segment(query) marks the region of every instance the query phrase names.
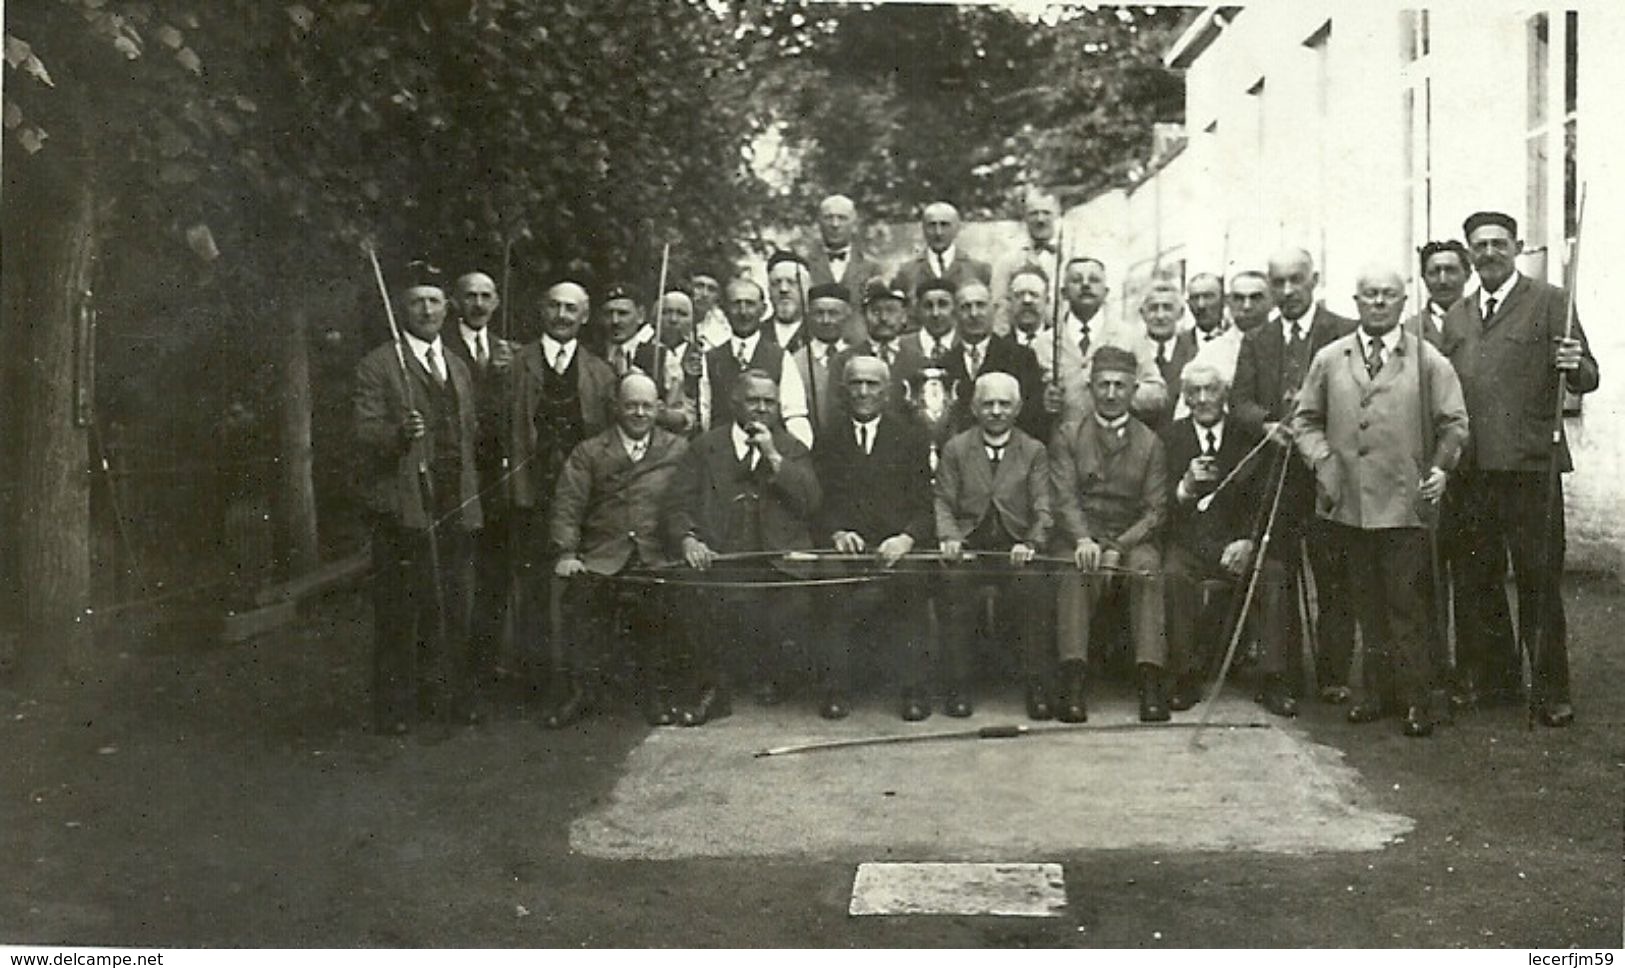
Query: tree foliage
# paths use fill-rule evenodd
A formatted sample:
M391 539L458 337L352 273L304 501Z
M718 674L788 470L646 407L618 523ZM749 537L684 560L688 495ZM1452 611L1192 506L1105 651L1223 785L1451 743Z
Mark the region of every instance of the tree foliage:
M1068 186L1068 195L1083 196L1137 177L1148 159L1153 122L1180 118L1183 85L1161 66L1160 56L1183 14L1178 9L1145 7L1057 7L1038 19L997 7L961 5L843 5L803 3L759 11L752 24L762 42L758 55L765 80L758 104L796 154L801 178L781 195L786 210L803 210L822 193L842 190L879 217L908 218L924 203L944 197L971 214L1011 214L1016 186L1034 183Z

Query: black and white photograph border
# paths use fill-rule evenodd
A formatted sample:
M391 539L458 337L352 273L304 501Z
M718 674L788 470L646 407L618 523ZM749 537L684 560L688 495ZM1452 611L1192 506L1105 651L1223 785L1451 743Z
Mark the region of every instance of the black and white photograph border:
M1192 6L697 0L14 0L5 4L0 216L0 729L0 949L508 948L1206 949L1618 950L1625 945L1625 661L1614 624L1625 611L1625 328L1608 318L1607 266L1625 249L1625 137L1608 118L1625 76L1625 3L1299 0ZM1194 433L1214 405L1223 442L1207 452Z

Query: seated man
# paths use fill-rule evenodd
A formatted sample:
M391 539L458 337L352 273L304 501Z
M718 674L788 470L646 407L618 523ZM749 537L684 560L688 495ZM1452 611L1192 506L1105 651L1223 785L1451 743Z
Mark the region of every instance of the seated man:
M1075 542L1073 554L1081 574L1061 578L1057 600L1057 633L1061 675L1058 718L1065 722L1084 722L1087 716L1084 692L1091 618L1108 578L1118 569L1127 569L1131 628L1138 671L1141 721L1167 721L1170 713L1163 699L1161 677L1167 653L1160 574L1161 557L1156 541L1166 513L1167 491L1163 446L1153 433L1127 412L1136 388L1137 360L1132 352L1105 345L1094 352L1090 377L1091 412L1066 422L1056 432L1049 451L1056 516L1062 531Z
M569 457L559 479L551 523L551 541L558 556L553 573L567 581L559 633L566 646L569 691L562 703L542 719L545 727L558 729L590 712L601 682L605 638L619 637L618 616L624 611L635 642L645 651L641 658L644 709L650 725L669 725L675 721L665 657L660 647L665 602L641 589L624 597L613 583L580 580L583 575L612 576L665 561L658 538L659 513L667 487L688 445L684 439L653 425L660 405L654 380L636 371L622 378L618 385L615 426L578 444Z
M819 535L828 535L836 551L846 554L876 553L882 565L889 568L920 543L932 540L933 527L929 441L915 421L897 415L889 400L893 380L887 365L874 357L860 356L847 360L842 374L850 419L829 429L816 443L814 455L818 478L825 488ZM893 579L843 590L829 601L825 678L826 695L820 714L831 720L847 716L852 682L851 655L857 637L867 649L882 649L901 642L902 716L915 722L931 715L924 695L923 608L908 580Z
M1199 360L1186 366L1181 381L1190 415L1177 420L1163 436L1173 488L1165 555L1165 594L1168 640L1176 679L1167 703L1173 711L1189 709L1199 698L1203 681L1217 659L1213 646L1220 644L1219 633L1199 620L1203 613L1201 583L1209 581L1244 582L1255 549L1252 536L1267 513L1273 495L1270 454L1257 457L1203 509L1198 503L1217 488L1261 439L1261 431L1226 419L1228 386L1217 363ZM1290 575L1282 560L1271 554L1264 564L1254 600L1263 655L1263 703L1272 714L1294 716L1298 707L1284 676L1291 660ZM1213 606L1220 609L1232 599L1227 595Z
M672 483L664 522L669 546L680 547L684 560L694 569L711 569L719 554L810 549L813 545L810 523L821 497L809 450L785 430L780 419L778 384L765 370L747 369L732 383L731 423L716 426L695 438ZM782 671L777 652L786 637L809 624L810 604L804 590L743 590L694 597L685 607L694 655L695 699L682 710L681 723L693 727L731 712L731 672L748 654L755 664L764 704L776 704Z
M951 438L941 452L935 485L935 517L941 549L946 558L955 558L965 551L1008 553L1012 574L994 578L1003 594L1000 612L1006 626L1013 626L1022 648L1027 713L1035 721L1052 718L1047 689L1050 646L1045 634L1045 578L1013 570L1028 564L1046 543L1051 524L1049 475L1045 446L1013 425L1023 405L1019 381L1007 373L989 372L976 379L972 407L978 425ZM971 686L972 648L978 601L976 575L955 574L950 567L943 602L945 611L942 634L948 686L945 713L960 718L972 714Z

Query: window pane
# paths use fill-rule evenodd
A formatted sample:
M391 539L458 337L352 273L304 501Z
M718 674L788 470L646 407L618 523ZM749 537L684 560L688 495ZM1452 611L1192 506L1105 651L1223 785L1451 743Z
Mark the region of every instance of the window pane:
M1527 93L1527 115L1529 127L1534 127L1546 119L1549 32L1548 16L1543 13L1530 18L1528 22Z
M1541 134L1528 139L1526 158L1527 184L1526 209L1527 216L1524 237L1527 246L1536 247L1545 245L1547 238L1547 189L1548 183L1547 154L1547 135Z
M1577 138L1577 120L1571 120L1566 123L1564 130L1565 139L1564 156L1564 234L1566 239L1573 239L1577 232L1578 213Z
M1565 114L1571 114L1576 110L1577 102L1578 30L1578 12L1569 10L1566 14L1566 23L1567 29L1565 45L1565 56L1566 60L1564 90Z

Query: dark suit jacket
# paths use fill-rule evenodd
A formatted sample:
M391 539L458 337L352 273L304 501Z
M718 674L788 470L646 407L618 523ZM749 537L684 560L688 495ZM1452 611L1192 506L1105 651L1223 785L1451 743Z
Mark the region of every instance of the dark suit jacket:
M359 486L367 509L388 517L401 528L421 530L429 528L418 471L420 464L433 465L433 433L409 444L402 439L400 429L406 413L431 392L432 377L403 342L398 355L395 345L387 342L366 354L356 368L352 400L356 442L361 453ZM444 355L448 378L459 402L460 498L459 526L471 531L483 525L475 451L479 425L473 381L466 366L453 354ZM403 357L410 377L403 377L400 364Z
M805 260L809 270L810 286L833 282L840 283L848 290L850 303L854 310L850 315L843 336L848 342L855 343L865 338L865 326L861 310L863 286L871 279L885 277L883 267L863 253L855 244L851 247L843 276L837 280L833 277L825 247L820 242L809 247L805 253Z
M639 345L634 353L633 364L636 369L656 380L660 390L661 408L658 416L659 424L663 428L685 436L690 434L697 419L688 391L698 387L690 387L690 380L686 377L666 383L664 377L655 375L656 363L655 342L651 340ZM685 341L675 347L663 350L658 357L661 369L669 371L673 363L681 360L690 347Z
M918 424L889 413L882 415L869 455L859 449L850 420L827 428L815 443L814 460L825 493L817 537L822 542L829 541L836 531L857 531L871 547L894 535L907 532L919 546L931 541L934 535L929 441Z
M1196 355L1198 347L1194 330L1177 333L1171 344L1169 358L1157 366L1167 388L1167 401L1156 413L1143 415L1151 428L1160 433L1171 424L1181 392L1180 378L1184 368ZM1152 339L1148 345L1154 359L1157 348L1156 342Z
M1483 322L1477 297L1460 299L1446 314L1440 349L1452 363L1459 377L1471 425L1471 435L1463 460L1463 467L1481 470L1543 471L1550 454L1550 436L1559 383L1558 373L1552 366L1552 339L1562 334L1567 312L1567 296L1563 289L1521 276L1487 325ZM1598 386L1601 375L1577 316L1572 334L1585 348L1580 368L1567 378L1568 388L1575 393L1588 393ZM1561 442L1560 466L1564 472L1573 468L1565 436Z
M580 443L570 455L561 474L553 506L550 532L554 553L578 555L592 574L613 575L625 568L635 547L643 564L654 565L665 562L664 547L660 539L659 523L667 489L688 446L685 440L659 427L653 428L646 454L634 465L614 426Z
M711 382L711 427L726 426L732 419L732 405L731 396L735 382L743 370L733 352L732 340L708 351L706 355L706 372ZM789 365L783 348L768 338L765 331L758 340L747 368L763 369L778 382L782 381L783 367Z
M1203 452L1193 419L1187 416L1174 422L1162 435L1167 465L1168 503L1167 540L1191 551L1199 560L1216 565L1224 548L1233 541L1252 536L1255 520L1260 520L1260 503L1271 497L1262 486L1270 461L1258 457L1217 497L1207 512L1198 512L1196 506L1200 493L1183 502L1178 498L1178 487L1189 463ZM1216 458L1221 481L1262 438L1261 430L1240 423L1227 418Z
M924 251L900 265L893 279L894 285L906 295L910 306L914 304L916 296L916 288L921 281L938 277ZM962 248L956 247L955 259L949 266L945 277L955 289L967 282L975 280L991 287L992 271L990 264L973 258L966 254Z
M1043 405L1044 382L1042 370L1033 350L1018 344L1012 336L990 336L979 373L1000 372L1016 377L1022 396L1022 410L1018 418L1018 427L1037 440L1048 440L1053 424L1051 416L1045 412ZM943 362L950 385L955 390L956 400L951 422L956 431L969 428L974 422L971 406L975 381L965 367L964 344L961 340Z
M990 512L997 514L1005 530L1014 538L1040 550L1045 547L1051 527L1049 472L1045 446L1018 429L1012 431L996 473L986 452L980 427L972 427L949 440L941 450L934 489L935 521L939 540L963 539L973 532Z
M777 475L764 460L752 471L737 461L732 440L732 424L722 424L696 437L683 457L669 489L664 527L669 547L677 554L685 535L693 534L718 553L749 551L812 549L812 522L822 497L809 450L781 428L773 431L774 442L784 459Z
M543 492L547 470L545 455L539 454L535 414L543 385L559 378L545 360L539 339L522 347L510 368L507 423L512 499L515 507L529 509L544 506L553 495ZM575 362L583 425L583 440L597 435L610 425L618 377L608 363L588 352L578 340Z
M460 327L449 323L442 331L442 341L450 355L455 355L466 365L472 379L479 422L479 438L476 442L475 457L482 489L491 488L501 477L501 461L505 446L505 394L507 387L506 373L490 366L479 367L463 340ZM499 488L484 495L488 517L496 494L501 492ZM488 352L495 352L490 344L497 336L488 330L486 337Z
M1285 336L1282 322L1277 319L1267 321L1245 336L1239 351L1229 400L1232 419L1257 427L1268 421L1280 420L1290 410L1285 396L1297 388L1283 385L1283 367ZM1324 346L1354 330L1357 324L1316 304L1312 314L1305 367Z

